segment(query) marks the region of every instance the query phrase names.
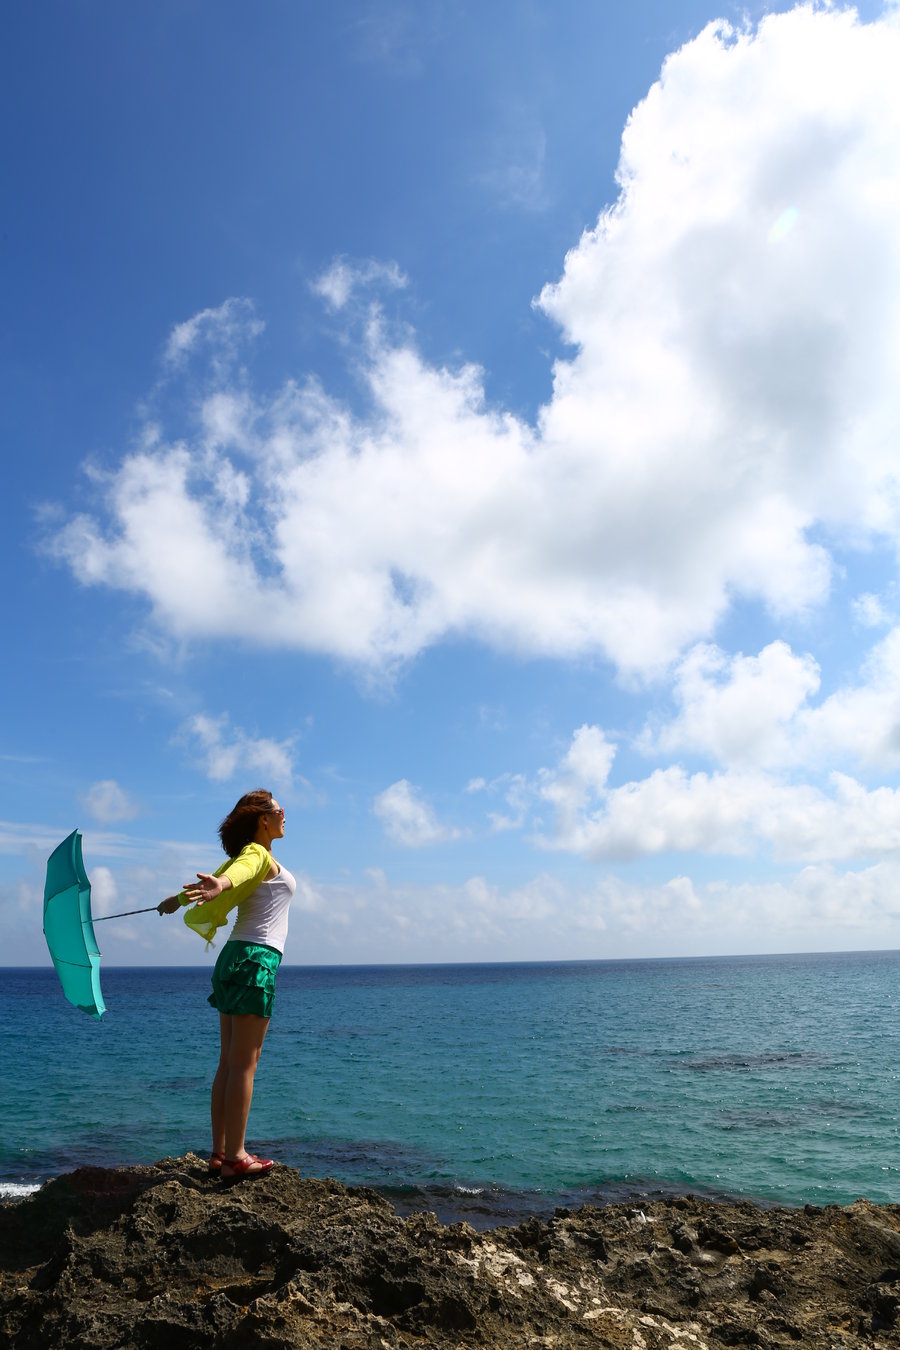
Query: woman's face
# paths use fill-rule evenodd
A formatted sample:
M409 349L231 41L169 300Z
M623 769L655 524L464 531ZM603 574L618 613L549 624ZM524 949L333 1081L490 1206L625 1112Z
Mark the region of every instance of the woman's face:
M271 839L279 838L283 838L285 833L285 817L283 807L282 809L273 798L272 807L266 814L264 818L268 827L269 834Z

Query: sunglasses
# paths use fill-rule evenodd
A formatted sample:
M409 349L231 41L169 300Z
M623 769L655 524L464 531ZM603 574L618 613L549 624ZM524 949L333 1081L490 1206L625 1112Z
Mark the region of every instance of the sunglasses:
M278 815L283 819L285 815L284 808L271 808L261 814L274 814Z

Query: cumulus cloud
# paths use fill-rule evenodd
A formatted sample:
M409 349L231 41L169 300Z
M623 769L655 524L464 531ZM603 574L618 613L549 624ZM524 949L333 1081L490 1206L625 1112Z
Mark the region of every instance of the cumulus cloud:
M230 475L207 455L207 435L196 431L128 453L87 512L60 532L53 546L83 583L124 588L145 597L159 626L182 637L231 637L236 624L255 643L297 648L384 670L453 633L525 654L602 654L626 671L656 672L710 632L737 596L763 601L775 614L800 612L826 599L838 549L851 542L900 539L900 409L894 394L900 326L900 30L892 19L863 24L853 11L805 6L740 31L715 23L666 61L659 80L632 114L622 138L618 199L569 252L560 278L537 302L574 348L555 368L553 394L533 426L485 401L480 371L430 366L413 344L370 325L359 359L372 403L367 414L354 411L306 377L242 410L228 381L208 418L236 461ZM229 345L255 321L242 301L228 301L176 328L166 350L174 365L208 338ZM401 284L393 265L339 263L317 283L322 298L339 310L365 278ZM209 525L223 499L234 512L227 533Z
M728 656L715 646L700 643L687 654L675 671L674 695L681 708L676 718L654 732L646 728L638 744L647 755L688 750L711 757L723 763L761 765L792 759L791 736L793 720L810 695L818 690L820 679L818 666L811 656L796 656L783 641L775 641L755 656Z
M574 734L571 745L558 768L554 772L542 771L540 795L553 804L564 831L563 822L573 823L584 810L590 800L604 792L615 754L615 747L609 743L602 729L594 726L583 725Z
M208 778L214 781L229 781L239 773L254 775L267 780L269 786L289 786L293 778L293 749L290 741L277 741L271 738L254 736L231 724L228 715L224 713L216 717L197 713L180 728L179 739L186 743L193 756L199 759Z
M420 790L403 778L381 792L375 799L373 809L391 841L406 847L421 847L451 840L459 837L459 831L439 822L432 807L423 797Z
M81 797L82 802L93 818L101 824L109 824L134 818L138 813L138 808L128 793L115 780L107 779L93 784Z
M900 628L894 628L867 653L857 679L836 689L815 707L809 702L820 686L819 666L810 655L797 655L782 640L771 643L756 656L727 655L716 647L702 643L689 651L674 671L673 693L680 710L672 720L645 727L636 744L647 755L663 755L687 751L729 766L783 767L802 764L812 769L830 764L852 763L869 769L900 768Z
M698 853L739 857L767 852L780 861L804 862L900 856L900 790L883 787L868 789L849 775L832 771L825 786L791 783L771 774L752 769L689 773L679 764L656 770L647 777L612 786L606 781L611 763L610 749L600 728L581 727L557 769L541 771L538 791L556 808L553 829L538 835L538 842L548 848L574 853L596 861L675 853Z
M489 810L487 827L525 829L539 846L601 862L673 854L745 858L759 855L784 862L864 861L900 855L900 789L879 780L884 773L900 770L900 628L893 629L869 650L856 675L814 705L821 678L813 657L795 654L785 642L772 642L756 656L730 655L709 644L697 644L676 666L672 682L677 713L646 725L629 747L664 762L644 776L615 778L617 745L601 726L578 727L557 764L532 773L471 780L466 791L496 797L504 792L517 809L503 817ZM713 767L686 767L678 755Z
M864 663L857 682L838 689L815 708L804 709L798 714L795 741L795 758L811 763L824 759L853 760L865 766L884 770L900 768L900 628L895 627L871 649Z

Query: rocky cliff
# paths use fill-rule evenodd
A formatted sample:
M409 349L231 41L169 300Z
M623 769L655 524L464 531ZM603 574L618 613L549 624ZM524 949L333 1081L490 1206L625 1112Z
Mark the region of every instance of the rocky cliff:
M723 1346L900 1347L900 1206L878 1206L862 1201L846 1208L787 1210L677 1198L640 1208L636 1203L558 1212L552 1218L478 1233L465 1224L442 1225L428 1213L401 1219L376 1192L307 1179L280 1165L264 1178L227 1186L207 1178L202 1160L190 1154L146 1168L83 1169L53 1181L27 1200L0 1208L0 1346L156 1350L252 1350L424 1347L626 1347L630 1350L700 1350Z

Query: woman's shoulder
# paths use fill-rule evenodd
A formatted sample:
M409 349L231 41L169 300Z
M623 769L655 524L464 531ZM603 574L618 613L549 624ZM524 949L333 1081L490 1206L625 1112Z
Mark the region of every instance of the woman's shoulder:
M271 880L278 876L281 869L279 864L272 854L261 844L252 841L243 848L238 856L246 861L253 860L259 871L263 871L263 880Z
M241 862L252 867L254 871L259 872L264 871L264 875L276 875L278 868L277 862L268 850L261 844L251 841L242 848L239 853L227 860L220 870L224 870L237 862ZM274 863L275 871L270 871Z

